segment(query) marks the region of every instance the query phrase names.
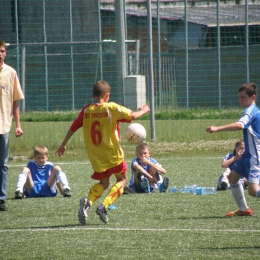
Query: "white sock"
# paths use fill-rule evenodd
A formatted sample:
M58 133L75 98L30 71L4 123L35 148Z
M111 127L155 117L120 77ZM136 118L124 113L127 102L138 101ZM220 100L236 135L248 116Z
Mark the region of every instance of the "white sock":
M56 173L56 180L61 184L63 189L70 189L68 182L68 181L64 172L62 171L60 171Z
M225 173L224 171L222 175L224 178L228 178L229 174L229 173L225 171Z
M16 191L18 191L23 192L23 188L26 182L28 176L27 173L23 172L21 172L18 176L17 184L16 187Z
M240 181L236 184L232 184L230 185L231 187L232 194L235 200L239 210L242 211L246 211L248 208L244 194L244 189Z

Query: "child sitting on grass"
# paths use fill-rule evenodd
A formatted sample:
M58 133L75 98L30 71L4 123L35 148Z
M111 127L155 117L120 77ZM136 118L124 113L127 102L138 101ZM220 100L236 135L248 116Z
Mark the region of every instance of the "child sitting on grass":
M15 191L15 199L21 199L24 197L30 198L43 197L52 197L56 196L58 192L57 185L61 194L65 197L71 197L71 193L67 178L65 174L58 165L54 165L52 162L48 161L49 153L47 147L41 145L37 145L34 150L34 161L30 161L22 170L18 177L16 190Z
M162 178L162 174L166 174L166 170L154 159L150 157L151 153L149 147L147 143L140 143L136 149L136 155L137 157L132 160L131 168L132 172L132 176L129 185L129 187L136 191L138 193L148 193L153 192L158 189L160 192L164 192L167 190L169 183L169 178L167 177Z
M221 166L221 167L225 169L221 176L219 178L217 186L217 190L225 190L229 188L230 188L229 179L229 175L231 171L233 166L237 160L241 157L244 152L245 148L244 140L242 139L238 141L237 141L234 147L234 149L232 153L228 153L223 159ZM240 180L240 181L245 189L247 186L247 179L243 177Z

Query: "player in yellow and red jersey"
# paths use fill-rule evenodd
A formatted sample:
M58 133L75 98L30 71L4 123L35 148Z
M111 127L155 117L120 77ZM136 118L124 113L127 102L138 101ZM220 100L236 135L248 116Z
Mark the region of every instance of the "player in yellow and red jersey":
M83 127L84 138L86 150L94 171L91 177L100 182L93 185L86 197L81 198L80 203L80 208L78 214L79 222L83 225L85 224L88 216L88 210L97 199L101 197L103 192L109 187L109 182L110 176L114 174L116 178L116 182L110 190L108 195L100 206L96 209L96 213L105 224L108 220L107 213L108 208L118 197L122 195L124 187L127 181L127 177L126 173L127 169L127 164L124 159L124 153L120 145L120 135L119 122L129 122L133 119L139 118L150 111L149 106L143 105L139 111L134 111L113 102L109 102L110 92L110 87L108 83L104 81L97 81L93 87L93 98L95 99L95 103L86 105L80 112L78 116L72 124L59 148L55 152L61 157L64 153L66 149L66 145L70 138L79 128Z

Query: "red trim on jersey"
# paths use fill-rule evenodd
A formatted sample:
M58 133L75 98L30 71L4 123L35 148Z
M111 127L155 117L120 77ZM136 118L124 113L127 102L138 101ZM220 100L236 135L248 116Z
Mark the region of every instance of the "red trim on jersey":
M105 178L109 178L111 175L116 174L125 174L127 171L127 166L128 168L126 161L123 162L119 165L109 169L103 172L99 173L98 172L94 172L91 176L92 179L96 180L100 180Z
M80 128L83 126L83 122L84 112L87 107L91 105L92 104L86 104L88 105L84 106L80 112L77 117L73 122L70 128L73 132L75 132Z

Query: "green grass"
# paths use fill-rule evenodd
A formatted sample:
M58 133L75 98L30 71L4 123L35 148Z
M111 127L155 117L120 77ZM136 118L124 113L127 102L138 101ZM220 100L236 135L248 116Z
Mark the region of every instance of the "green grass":
M218 125L232 123L234 119L199 119L195 120L156 120L155 125L155 140L151 140L151 135L150 120L135 121L144 125L147 131L147 141L151 146L155 155L162 155L195 154L199 153L210 154L221 154L233 147L236 140L241 139L242 135L242 131L230 132L222 132L215 134L207 134L206 127L210 125ZM51 154L53 154L64 138L72 122L22 122L22 126L24 133L23 137L15 138L12 128L10 135L10 154L11 158L30 157L34 146L39 144L43 144L49 148ZM79 129L72 137L67 146L67 153L71 160L80 160L86 158L82 129ZM125 138L125 130L128 124L120 124L122 136L122 145L126 152L126 157L132 156L134 150L134 146L128 143Z
M236 108L222 109L203 108L203 109L198 108L196 109L165 109L155 110L154 115L156 120L182 120L205 119L232 119L230 118L236 119L241 116L241 109ZM79 113L78 109L74 111L52 111L48 112L44 111L29 111L21 114L21 121L28 122L50 122L73 121ZM147 115L143 116L140 120L146 120L151 118L149 112Z
M216 195L200 196L179 193L124 195L116 201L117 210L109 211L109 222L105 226L95 214L95 210L106 194L91 209L86 227L79 225L77 215L79 199L87 194L94 181L90 179L91 167L86 157L82 129L75 133L68 144L67 150L62 159L55 156L54 152L64 137L77 112L55 113L25 113L22 117L23 136L16 139L12 129L10 137L10 163L7 204L9 211L0 213L1 223L0 231L1 241L0 245L1 259L149 259L234 259L256 259L259 254L259 221L260 211L257 200L246 195L249 206L254 210L254 216L249 218L226 218L224 214L237 208L229 191L218 192ZM205 131L208 125L220 125L234 122L241 115L239 110L209 110L204 113L198 110L157 112L155 140L151 140L151 133L149 117L139 122L147 128L147 140L152 150L152 154L166 169L172 185L180 189L182 185L194 183L205 186L215 186L222 169L220 166L222 158L227 152L231 151L236 140L242 137L241 131L209 134ZM13 197L18 174L31 156L33 147L38 144L46 145L50 151L50 160L58 163L67 174L73 194L71 198L63 198L59 195L54 198L49 198L14 200ZM122 142L128 164L135 155L135 147L125 141L124 134L127 124L121 124Z
M54 198L49 198L14 200L13 196L18 174L24 164L20 162L10 162L7 205L10 211L0 212L1 224L0 231L1 241L0 245L1 259L143 259L257 259L259 255L259 219L260 214L259 201L248 196L246 191L247 202L254 212L254 217L246 217L226 218L225 214L229 211L237 208L229 191L221 191L214 195L207 195L203 196L177 193L124 195L116 201L117 210L108 211L109 221L105 226L95 214L95 209L102 201L106 193L91 208L88 221L86 226L79 225L77 215L79 199L86 194L94 182L90 177L92 170L88 161L66 162L66 155L63 159L57 160L67 175L72 189L72 198L63 198L59 195ZM221 173L221 156L180 156L176 155L156 157L158 161L162 163L170 179L170 186L176 186L179 190L182 185L194 183L205 186L216 186L217 179ZM115 181L112 176L111 182Z
M231 109L190 109L168 110L155 111L155 132L152 133L150 122L150 115L136 121L144 125L147 131L147 136L146 140L153 149L153 154L158 156L167 155L180 155L215 154L222 154L232 147L237 139L241 139L242 135L242 131L232 132L222 132L215 134L207 134L206 127L210 125L219 125L232 123L240 117L241 113L240 109L235 108ZM39 144L43 144L49 148L51 154L53 154L63 139L72 122L76 117L79 111L57 111L51 112L28 112L21 114L21 122L24 135L19 138L15 138L14 133L14 123L10 136L10 159L19 161L32 156L33 147ZM67 146L67 160L84 160L86 157L82 128L72 136ZM126 158L133 156L134 147L125 140L125 130L128 124L122 123L120 125L122 137L122 145L125 151Z

